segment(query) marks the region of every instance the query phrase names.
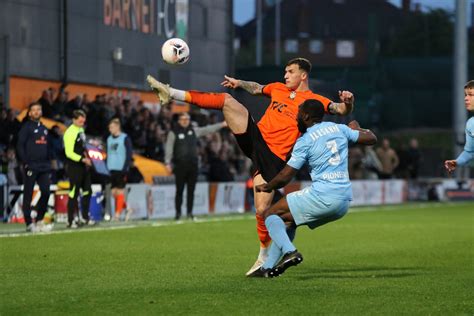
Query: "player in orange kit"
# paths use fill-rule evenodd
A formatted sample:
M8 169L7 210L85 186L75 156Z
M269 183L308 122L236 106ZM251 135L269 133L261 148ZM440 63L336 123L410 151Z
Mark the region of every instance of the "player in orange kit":
M174 99L194 104L202 108L221 110L227 123L243 152L253 161L256 171L254 175L254 188L257 225L257 230L260 241L260 251L256 262L247 273L248 275L260 268L267 256L268 248L271 241L262 216L263 212L270 206L275 192L255 192L255 186L266 183L276 176L285 165L293 146L300 134L297 125L296 117L299 105L309 99L316 99L324 105L325 112L329 114L346 115L352 112L354 101L353 93L346 91L339 91L340 103L333 102L323 96L312 93L309 87L309 75L312 66L308 60L303 58L295 58L288 62L285 69L285 83L274 83L263 85L253 82L239 80L226 76L221 85L232 89L241 88L254 95L265 95L271 97L271 102L262 118L257 124L244 106L227 93L214 93L195 91L185 91L172 88L148 76L147 80L152 88L157 94L162 104L168 103Z

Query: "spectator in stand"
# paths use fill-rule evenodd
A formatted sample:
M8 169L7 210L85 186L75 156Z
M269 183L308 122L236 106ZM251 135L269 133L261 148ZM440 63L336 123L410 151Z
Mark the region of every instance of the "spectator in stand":
M188 219L194 219L192 211L193 207L195 185L197 181L198 171L198 137L215 132L222 128L227 126L225 122L215 124L204 127L199 127L193 128L190 123L190 116L186 113L180 113L177 126L171 131L168 134L165 150L165 162L169 171L174 173L176 178L176 189L175 204L176 212L175 219L179 220L181 216L181 208L185 183L187 187L187 215Z
M86 129L87 134L89 135L98 136L99 134L99 129L100 129L99 125L102 124L101 119L99 116L101 111L101 109L104 105L104 99L103 95L96 94L98 95L95 96L95 100L87 105L87 113L89 117L88 122Z
M364 167L363 162L364 154L362 150L359 146L354 146L349 148L349 157L350 159L348 160L349 164L348 169L349 171L350 179L354 180L359 179L363 179L364 177Z
M363 179L375 180L379 178L379 174L382 170L382 165L375 152L373 149L373 146L363 146L361 148L364 155L362 159L363 171Z
M8 113L6 109L2 107L0 107L0 144L1 146L2 144L5 149L7 147L10 141L8 132L7 119Z
M399 164L399 160L398 156L394 150L390 146L390 142L387 138L383 138L382 147L377 148L376 153L382 165L382 170L379 175L380 179L389 179L393 177L393 173L395 169Z
M150 133L152 135L147 135L148 139L145 154L146 157L159 161L163 162L165 153L164 145L165 141L165 136L160 126L155 126L153 133L151 130Z
M232 169L228 162L228 155L226 150L221 149L218 155L211 151L209 154L209 182L229 182L234 180L234 177L230 170Z
M120 104L115 107L114 119L115 118L119 119L121 126L123 126L125 125L128 118L127 112L125 104Z
M422 160L422 155L420 150L418 141L416 138L412 138L409 143L409 146L407 152L407 164L408 174L410 179L417 179L419 170L420 164Z
M63 122L64 120L63 118L65 114L65 111L68 98L68 92L64 91L65 90L60 90L57 97L54 101L52 105L53 117L52 117L54 120Z
M168 131L171 130L172 118L172 113L169 105L165 105L167 106L162 106L159 115L158 113L158 118L157 118L162 130L164 131Z
M131 129L130 135L132 140L133 145L142 152L146 146L146 131L144 127L147 126L147 119L146 121L147 113L145 115L146 109L142 108L137 114L133 115L129 124Z
M50 193L50 178L52 161L54 157L48 135L48 130L40 121L42 114L41 105L38 101L29 105L26 120L21 129L18 137L17 150L19 160L23 163L24 177L23 208L22 208L28 232L50 231L53 226L44 225L42 221L44 216L47 211L47 205ZM36 224L32 222L31 213L31 203L33 195L33 190L35 183L38 183L41 194L37 207L37 211Z
M54 98L55 100L55 96L57 92L57 91L54 87L50 87L48 89L49 95L49 99L51 106L53 103Z
M49 118L53 118L53 114L52 101L51 91L49 89L47 90L43 90L41 97L39 98L37 102L41 105L43 114L43 116Z
M59 179L63 179L65 175L64 167L65 159L63 140L63 134L61 130L58 125L54 125L51 129L49 135L54 157L56 158L55 162L57 163L53 164L52 183L56 183Z
M82 103L81 108L86 109L89 104L91 103L87 94L83 94L82 99Z
M81 108L82 102L82 97L79 95L76 96L76 97L68 102L67 102L65 111L64 112L67 118L72 119L73 119L74 115L74 111L79 110L84 110Z
M8 148L6 152L7 164L7 173L8 185L18 185L22 184L23 180L21 174L21 172L18 160L16 156L16 152L14 148L10 147L11 148Z
M8 109L5 113L7 118L0 120L0 124L2 131L1 136L2 142L4 141L6 146L16 146L17 141L18 133L21 127L21 123L16 118L17 114L14 110ZM3 117L5 114L2 113Z

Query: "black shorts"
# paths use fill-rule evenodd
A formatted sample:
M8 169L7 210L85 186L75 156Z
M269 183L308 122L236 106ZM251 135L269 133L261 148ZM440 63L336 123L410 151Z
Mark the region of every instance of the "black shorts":
M65 168L66 174L69 179L70 183L70 197L78 198L81 189L84 195L91 195L92 191L91 186L92 181L91 180L91 170L82 163L67 161Z
M246 156L252 160L256 174L261 174L264 180L268 182L274 178L285 166L286 162L272 152L265 141L258 127L249 113L248 118L248 123L246 132L242 134L234 134L239 146Z
M121 189L125 188L126 182L126 175L124 172L120 171L116 171L112 170L111 172L110 170L110 175L111 187L113 188L117 188Z

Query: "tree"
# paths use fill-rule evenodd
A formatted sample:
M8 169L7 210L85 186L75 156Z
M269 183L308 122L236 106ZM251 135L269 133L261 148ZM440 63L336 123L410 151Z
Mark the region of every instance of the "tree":
M452 54L453 46L453 15L442 9L436 9L425 12L418 12L411 14L401 28L396 31L387 43L382 43L381 52L382 56L389 57L433 57L448 56Z

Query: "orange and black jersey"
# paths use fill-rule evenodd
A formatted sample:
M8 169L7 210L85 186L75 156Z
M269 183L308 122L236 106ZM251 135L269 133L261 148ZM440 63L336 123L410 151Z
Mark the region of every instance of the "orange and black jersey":
M324 106L325 112L328 113L328 108L331 101L327 98L314 93L309 90L305 91L296 91L288 89L283 83L272 83L265 86L262 90L263 94L271 97L271 102L262 118L258 123L258 127L265 141L272 152L280 158L285 161L287 156L300 134L297 125L296 119L299 105L309 99L315 99L320 101Z

